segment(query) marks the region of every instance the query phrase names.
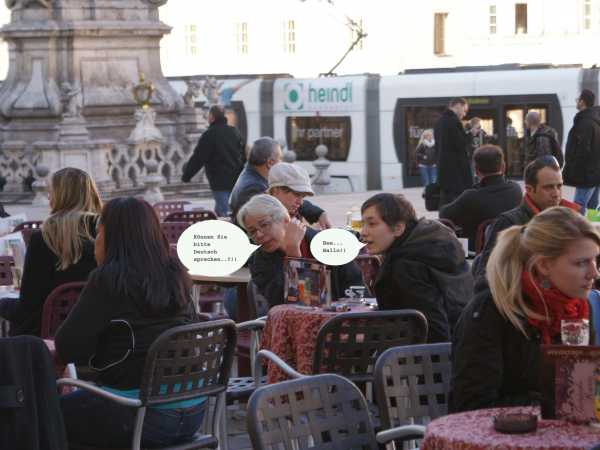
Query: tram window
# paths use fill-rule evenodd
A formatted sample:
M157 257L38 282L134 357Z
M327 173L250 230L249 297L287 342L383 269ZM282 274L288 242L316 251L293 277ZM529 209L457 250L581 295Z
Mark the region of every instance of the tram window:
M521 35L527 34L527 4L515 4L515 34Z
M347 161L351 137L350 117L345 116L341 117L321 117L320 118L312 117L289 117L287 122L289 141L291 144L291 148L296 154L298 161L313 161L317 158L315 151L316 147L321 144L327 146L328 150L327 159L331 161Z
M522 174L524 155L524 115L523 106L505 107L504 125L505 147L506 173L509 176L518 176Z

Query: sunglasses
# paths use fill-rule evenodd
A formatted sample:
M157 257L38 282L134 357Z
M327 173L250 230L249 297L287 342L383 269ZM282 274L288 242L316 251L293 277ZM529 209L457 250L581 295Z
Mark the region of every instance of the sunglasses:
M534 162L528 165L525 171L525 178L527 179L533 170L539 170L549 165L553 165L559 167L560 166L557 160L554 156L549 155L545 155L536 159Z

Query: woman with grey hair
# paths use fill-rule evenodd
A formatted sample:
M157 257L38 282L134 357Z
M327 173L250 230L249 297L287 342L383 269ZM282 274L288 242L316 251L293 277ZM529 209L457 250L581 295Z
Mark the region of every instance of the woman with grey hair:
M296 219L290 219L289 214L279 200L269 195L255 196L239 210L237 217L237 221L248 233L255 243L261 247L252 254L248 261L252 280L271 307L284 303L284 260L286 256L314 259L310 251L310 243L320 231L307 227ZM365 282L357 262L353 261L340 266L327 266L331 273L331 291L333 301L338 300L350 286L366 286Z

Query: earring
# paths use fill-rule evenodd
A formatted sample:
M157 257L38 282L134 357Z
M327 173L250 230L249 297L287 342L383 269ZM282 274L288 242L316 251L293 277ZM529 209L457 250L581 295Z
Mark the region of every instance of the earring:
M550 289L551 285L549 281L545 279L546 280L541 281L541 283L540 284L543 289L546 290Z

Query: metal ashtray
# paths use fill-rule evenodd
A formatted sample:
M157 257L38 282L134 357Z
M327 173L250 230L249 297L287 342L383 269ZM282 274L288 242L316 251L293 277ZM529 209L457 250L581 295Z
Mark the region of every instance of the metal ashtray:
M348 304L345 302L339 301L337 302L332 302L330 306L328 308L325 304L323 307L324 312L325 311L338 312L344 312L348 310Z
M537 430L537 415L529 414L508 414L502 415L494 416L494 430L502 433L515 434L533 432Z

